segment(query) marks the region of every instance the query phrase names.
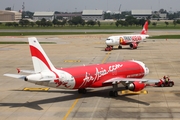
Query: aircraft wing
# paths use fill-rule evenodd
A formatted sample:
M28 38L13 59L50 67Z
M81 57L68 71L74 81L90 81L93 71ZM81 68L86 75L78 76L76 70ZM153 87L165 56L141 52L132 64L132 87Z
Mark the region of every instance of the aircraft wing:
M104 81L103 84L110 83L115 84L113 83L118 83L122 82L129 83L137 81L137 82L146 83L154 83L159 82L159 80L151 79L145 79L131 78L125 78L118 77L114 78Z
M6 76L19 79L23 79L27 76L25 75L13 74L4 74L4 76Z

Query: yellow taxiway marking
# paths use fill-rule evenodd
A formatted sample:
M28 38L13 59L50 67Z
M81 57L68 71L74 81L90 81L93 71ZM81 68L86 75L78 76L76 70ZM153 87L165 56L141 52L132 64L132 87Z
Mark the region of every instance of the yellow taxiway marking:
M69 115L77 103L78 101L81 96L77 96L79 97L77 98L76 99L72 105L69 109L66 114L63 118L63 120L66 120ZM109 52L108 52L105 57L101 63L103 64L111 53Z
M106 52L106 55L102 62L101 61L102 64L105 63L106 59L108 58L111 53L112 52L108 52L107 54Z
M50 89L48 88L25 88L22 90L27 91L48 91Z
M64 115L63 120L66 120L69 115L77 103L80 97L79 95L77 99L76 97L76 99L72 105L69 109L65 116Z
M124 90L120 92L122 93L120 94L148 94L148 91L144 90L136 92L135 92L128 90Z
M63 62L82 62L79 60L66 60Z

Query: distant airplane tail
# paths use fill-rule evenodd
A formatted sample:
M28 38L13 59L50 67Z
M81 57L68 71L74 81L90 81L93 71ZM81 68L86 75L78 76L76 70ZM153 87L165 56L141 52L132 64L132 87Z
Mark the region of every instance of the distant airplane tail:
M32 37L28 38L30 49L31 54L34 68L35 73L37 73L41 72L45 70L55 70L55 68L44 51L38 41L35 37Z
M141 32L141 34L146 34L148 30L148 19L145 23Z

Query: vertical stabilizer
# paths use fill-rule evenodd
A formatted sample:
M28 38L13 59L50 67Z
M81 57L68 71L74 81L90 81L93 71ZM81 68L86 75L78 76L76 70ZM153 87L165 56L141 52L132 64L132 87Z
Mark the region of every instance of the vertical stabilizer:
M141 32L141 34L147 34L148 28L148 19L145 23Z
M30 49L31 54L34 68L35 72L36 73L41 72L45 70L53 70L55 69L53 65L42 48L38 41L35 37L31 37L29 38L28 38Z

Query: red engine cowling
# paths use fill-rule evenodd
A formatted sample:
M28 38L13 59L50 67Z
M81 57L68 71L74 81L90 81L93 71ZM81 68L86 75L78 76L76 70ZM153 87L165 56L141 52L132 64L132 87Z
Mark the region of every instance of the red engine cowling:
M144 83L136 82L132 82L134 83L130 83L128 86L128 89L131 91L136 91L134 92L139 91L143 89L144 89L145 85Z
M138 44L135 42L134 42L130 44L130 48L135 49L137 49Z

